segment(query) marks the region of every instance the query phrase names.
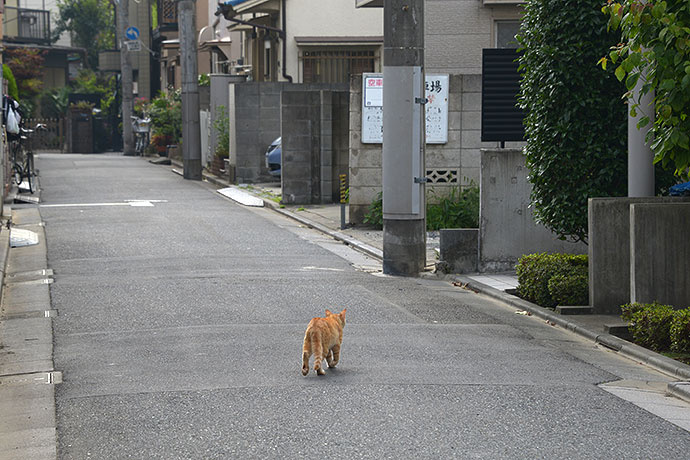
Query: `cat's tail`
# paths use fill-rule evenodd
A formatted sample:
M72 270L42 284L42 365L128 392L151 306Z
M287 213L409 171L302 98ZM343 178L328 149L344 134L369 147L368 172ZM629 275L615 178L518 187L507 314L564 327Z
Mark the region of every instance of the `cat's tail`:
M310 332L308 331L306 332L303 344L302 365L302 373L305 377L309 371L309 360L312 353L311 349L310 340Z

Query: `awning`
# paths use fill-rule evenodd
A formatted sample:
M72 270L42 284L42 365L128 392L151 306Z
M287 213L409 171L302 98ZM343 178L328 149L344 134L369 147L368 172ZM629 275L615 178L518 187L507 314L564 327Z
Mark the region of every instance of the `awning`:
M383 8L383 6L384 0L356 0L356 8L367 8L372 7Z

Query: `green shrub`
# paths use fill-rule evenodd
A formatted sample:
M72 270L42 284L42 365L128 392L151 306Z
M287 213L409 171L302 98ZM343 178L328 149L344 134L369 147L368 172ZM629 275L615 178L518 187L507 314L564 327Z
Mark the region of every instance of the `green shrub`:
M670 332L671 350L680 353L690 353L690 308L676 311L670 327Z
M584 266L575 266L555 275L548 281L548 291L556 305L589 305L588 278L588 267Z
M479 187L472 185L468 187L464 188L458 193L457 188L452 188L450 194L443 196L437 196L432 192L432 199L430 203L427 203L426 214L426 220L427 230L431 231L446 228L477 228L479 219Z
M369 208L369 212L364 216L364 223L371 225L378 229L382 229L383 223L382 193L380 191L376 198L372 202Z
M670 335L670 328L675 312L672 306L654 303L646 305L632 314L630 327L635 343L655 351L669 350L671 344Z
M552 308L559 304L549 290L549 282L553 277L558 276L553 285L558 300L574 299L579 300L588 296L588 282L582 282L587 280L587 255L582 255L541 253L525 255L520 258L516 267L518 279L518 294L523 298L542 306ZM576 278L584 276L585 280L569 280L570 277ZM577 293L573 290L579 286L581 292Z
M477 228L479 217L479 187L471 185L458 192L454 187L448 195L437 197L426 206L426 225L428 231L438 230L442 228ZM364 216L364 222L380 230L383 226L383 208L382 193L379 193L375 199L371 202L368 213Z
M645 308L646 304L636 303L628 303L630 304L625 304L621 306L621 317L624 321L628 322L632 322L632 316L637 312Z

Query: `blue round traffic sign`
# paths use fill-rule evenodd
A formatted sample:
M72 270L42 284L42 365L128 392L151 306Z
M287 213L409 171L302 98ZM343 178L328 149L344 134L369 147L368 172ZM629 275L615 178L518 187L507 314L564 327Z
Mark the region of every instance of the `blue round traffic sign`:
M132 40L136 40L139 38L140 34L139 30L135 27L133 26L129 26L125 31L125 35L127 39Z

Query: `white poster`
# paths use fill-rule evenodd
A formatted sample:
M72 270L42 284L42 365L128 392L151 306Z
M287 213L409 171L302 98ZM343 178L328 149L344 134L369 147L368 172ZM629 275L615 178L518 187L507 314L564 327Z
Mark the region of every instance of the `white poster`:
M446 144L448 139L448 112L449 74L427 74L425 78L425 96L427 100L425 107L426 119L425 123L426 129L426 144ZM383 143L383 74L363 74L362 123L362 143Z

